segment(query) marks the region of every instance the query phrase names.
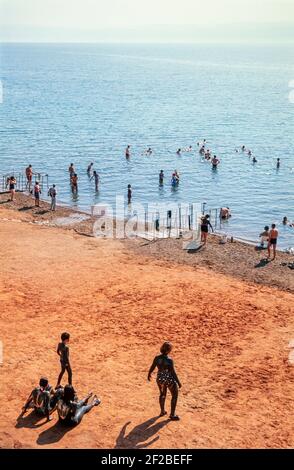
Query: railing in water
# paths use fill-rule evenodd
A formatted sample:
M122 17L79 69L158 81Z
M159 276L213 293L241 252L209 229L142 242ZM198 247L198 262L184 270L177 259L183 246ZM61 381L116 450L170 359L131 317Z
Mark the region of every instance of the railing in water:
M34 185L36 181L38 181L42 191L49 187L49 178L48 174L38 173L33 174L32 181L30 185L28 184L26 176L23 174L12 171L12 172L2 175L0 175L0 193L4 193L9 191L9 178L14 177L16 181L16 190L21 192L28 191L32 190Z

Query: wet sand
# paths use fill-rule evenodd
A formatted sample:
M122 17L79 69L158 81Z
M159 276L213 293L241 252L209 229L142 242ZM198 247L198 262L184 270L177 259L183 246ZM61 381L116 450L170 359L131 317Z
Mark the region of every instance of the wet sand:
M213 242L201 253L187 254L178 246L181 240L159 241L151 244L142 240L127 241L100 239L82 236L76 232L88 233L91 220L84 221L77 227L56 227L55 218L69 216L71 209L59 209L56 214L47 213L39 214L40 209L20 210L26 200L19 195L15 208L9 203L0 204L1 271L0 276L1 296L0 327L5 359L0 367L1 389L0 447L17 448L112 448L283 447L294 447L293 402L293 366L289 360L289 341L294 338L293 295L293 271L280 265L281 260L290 258L282 254L264 269L251 267L259 256L250 248L250 269L247 249L240 248L239 243L223 245ZM17 418L25 399L41 375L47 375L54 386L59 372L59 362L55 350L61 331L71 332L71 356L74 384L81 397L91 390L98 393L103 403L89 413L76 429L65 430L58 425L56 417L49 424L28 413L22 420ZM182 421L172 422L158 416L158 394L155 381L148 383L146 379L149 366L164 339L174 343L173 357L184 388L180 391L178 411ZM228 266L234 258L234 268ZM0 203L7 198L1 196Z

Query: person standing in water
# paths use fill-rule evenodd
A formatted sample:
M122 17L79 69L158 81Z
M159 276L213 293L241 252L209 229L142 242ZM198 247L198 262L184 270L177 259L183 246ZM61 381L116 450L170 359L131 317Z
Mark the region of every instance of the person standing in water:
M214 169L217 169L218 165L219 165L220 161L216 156L217 155L214 155L212 161L211 159L212 169L216 170Z
M148 381L150 381L153 372L156 366L158 370L157 375L157 383L159 390L160 394L159 398L160 410L160 416L164 416L168 413L165 410L165 405L167 390L169 390L172 396L171 403L171 407L170 420L179 420L180 418L176 414L176 408L178 396L178 388L181 388L181 384L175 370L173 361L168 355L172 350L172 346L170 342L165 342L162 346L160 350L161 354L155 357L151 366L148 373Z
M280 167L280 158L277 158L276 164L276 168L279 169Z
M68 381L69 385L72 385L72 371L69 359L69 348L68 344L70 340L70 334L66 332L65 332L61 334L61 341L58 345L57 349L57 353L60 357L61 371L59 375L57 383L56 388L60 386L61 380L66 370L68 374Z
M128 189L127 194L128 200L128 204L131 204L132 196L132 189L130 184L128 184L128 188L126 189Z
M95 169L93 172L92 178L91 176L90 180L92 180L94 177L95 185L95 191L98 192L99 178L100 180L99 175Z
M279 234L275 224L272 224L271 229L269 232L268 251L268 260L270 259L271 251L271 246L273 249L273 260L275 260L276 256L276 249L278 236Z
M50 209L51 211L55 211L56 209L56 197L57 195L56 186L54 183L51 188L50 188L48 192L48 196L50 196L51 200L51 205Z
M68 169L70 179L70 181L72 177L75 173L75 170L74 165L75 164L71 163Z
M78 177L76 173L74 173L71 177L71 183L72 193L75 194L78 192Z
M164 173L162 169L159 174L159 184L162 185L163 185L164 181Z
M128 145L125 151L125 155L126 159L129 159L130 157L130 145Z
M87 169L87 173L89 177L91 172L91 171L94 165L94 163L92 162L88 165Z
M37 207L41 206L40 205L40 199L41 189L38 181L36 181L34 188L35 205Z

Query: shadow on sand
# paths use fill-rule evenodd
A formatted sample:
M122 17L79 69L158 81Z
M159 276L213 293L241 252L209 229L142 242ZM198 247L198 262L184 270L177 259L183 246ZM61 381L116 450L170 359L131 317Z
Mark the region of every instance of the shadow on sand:
M266 259L261 259L255 266L255 268L261 268L267 266L270 262L270 260L269 260L265 258Z
M16 423L15 428L26 428L35 429L40 427L44 425L47 421L45 416L39 415L33 410L30 414L24 416L24 415L20 414L17 419Z
M34 208L34 206L24 206L20 208L19 207L18 211L22 212L30 210Z
M67 426L57 421L52 427L43 431L38 437L37 441L36 441L38 445L42 445L53 444L60 441L64 436L66 434L73 429L74 429L74 425L72 428L71 426Z
M156 422L159 417L154 417L136 426L126 435L127 427L132 422L127 422L122 428L117 438L115 448L120 449L127 448L138 449L147 448L158 440L160 436L157 436L152 439L152 437L162 429L170 420L166 419L162 421Z

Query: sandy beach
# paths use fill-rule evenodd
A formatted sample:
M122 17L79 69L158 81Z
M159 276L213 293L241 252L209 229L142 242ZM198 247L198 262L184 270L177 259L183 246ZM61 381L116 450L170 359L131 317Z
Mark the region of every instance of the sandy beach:
M55 214L46 211L48 207L44 202L35 210L31 197L17 194L15 204L7 203L7 195L0 196L0 217L1 297L0 328L4 355L1 367L1 396L0 448L219 448L294 447L293 390L294 367L289 359L289 343L294 337L293 301L294 297L294 271L281 264L294 260L289 255L280 253L274 262L258 266L263 255L255 252L253 247L240 243L220 245L217 238L210 237L207 248L197 253L187 253L182 249L181 240L165 240L150 242L140 239L129 240L99 239L81 235L90 235L92 219L82 220L70 226L57 225L56 220L71 216L73 210L60 207ZM70 331L72 339L70 346L74 385L80 397L92 390L102 398L102 404L88 414L77 428L67 430L58 425L56 414L50 424L29 413L23 418L18 417L25 400L42 375L46 375L54 387L60 369L56 349L61 331ZM151 383L147 382L148 369L163 340L170 340L174 345L173 358L183 386L180 392L178 408L181 422L171 422L164 417L158 419L158 393L154 377Z

